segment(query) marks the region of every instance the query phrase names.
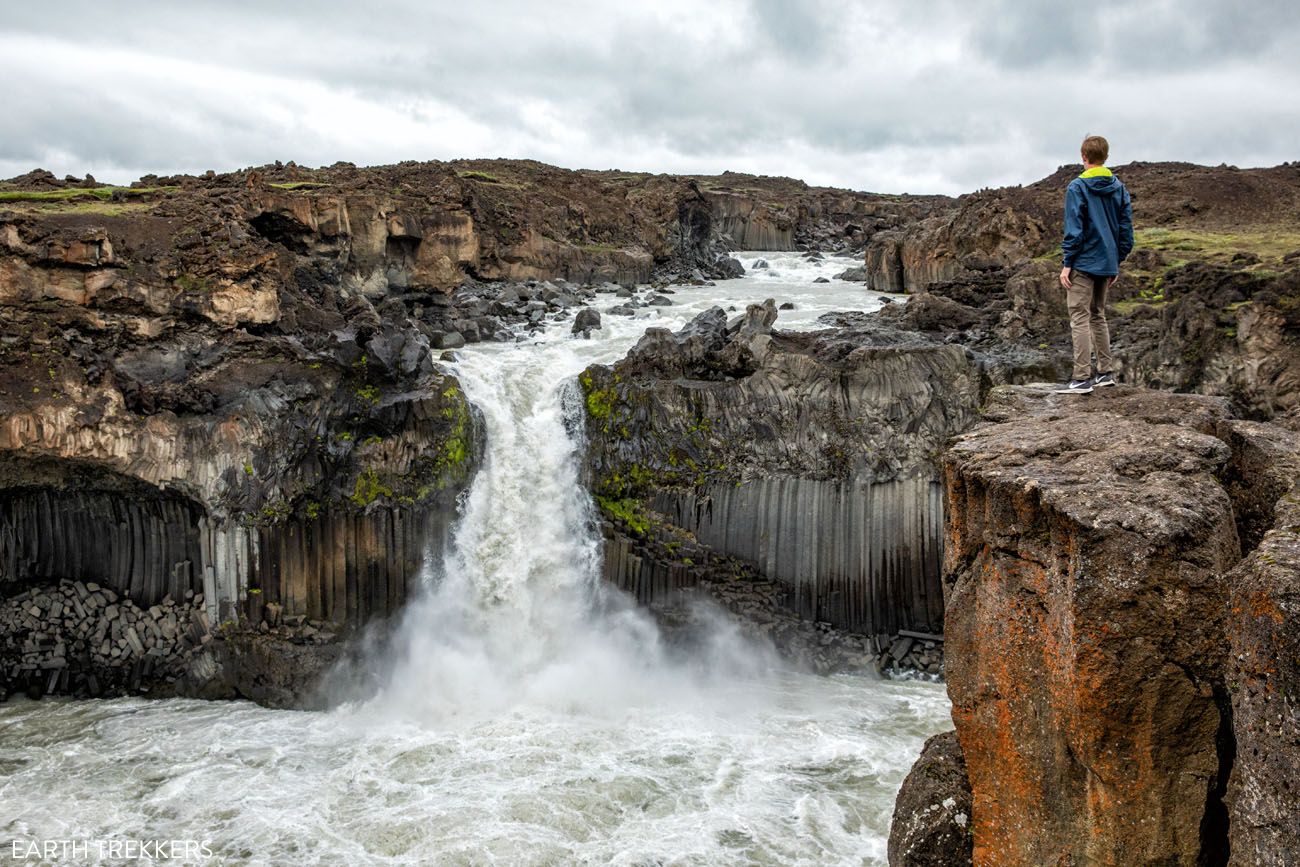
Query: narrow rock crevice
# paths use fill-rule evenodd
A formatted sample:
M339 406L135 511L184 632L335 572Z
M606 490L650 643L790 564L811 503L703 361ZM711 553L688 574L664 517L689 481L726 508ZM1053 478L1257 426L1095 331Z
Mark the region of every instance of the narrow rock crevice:
M1230 815L1225 799L1229 780L1236 754L1236 740L1234 732L1232 704L1230 694L1222 683L1214 686L1214 700L1220 715L1220 724L1215 741L1218 763L1217 773L1207 795L1206 805L1200 827L1201 852L1197 863L1199 867L1224 867L1229 863L1230 847L1229 835Z

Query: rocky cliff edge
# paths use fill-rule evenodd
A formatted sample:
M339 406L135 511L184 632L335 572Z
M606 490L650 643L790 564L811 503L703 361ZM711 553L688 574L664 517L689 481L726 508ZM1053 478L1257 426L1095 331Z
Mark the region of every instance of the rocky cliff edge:
M1298 854L1293 825L1279 819L1300 809L1294 789L1278 782L1296 767L1295 641L1297 635L1294 490L1300 465L1300 436L1283 426L1236 420L1224 399L1119 388L1079 399L1025 386L994 389L980 425L958 438L943 458L946 506L945 586L948 687L972 796L973 859L975 864L1285 864Z

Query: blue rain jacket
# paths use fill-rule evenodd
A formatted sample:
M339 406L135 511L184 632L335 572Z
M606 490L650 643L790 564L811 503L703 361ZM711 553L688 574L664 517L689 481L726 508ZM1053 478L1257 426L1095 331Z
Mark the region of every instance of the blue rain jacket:
M1119 274L1119 265L1133 249L1133 240L1131 197L1124 185L1106 167L1093 167L1070 182L1066 192L1062 249L1064 266L1099 276L1113 276Z

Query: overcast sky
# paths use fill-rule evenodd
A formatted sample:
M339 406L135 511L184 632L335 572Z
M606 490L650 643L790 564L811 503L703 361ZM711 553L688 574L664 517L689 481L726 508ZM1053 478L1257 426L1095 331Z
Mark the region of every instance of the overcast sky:
M0 135L0 178L40 168L123 183L146 173L224 171L281 160L312 166L347 160L360 164L467 157L525 157L569 167L701 173L730 170L795 176L813 183L889 192L963 192L986 186L1030 182L1077 158L1079 140L1092 131L1110 138L1113 164L1155 159L1265 166L1300 158L1300 14L1293 0L1090 3L802 0L658 0L650 4L605 0L413 0L409 2L233 0L143 3L66 0L45 4L0 0L0 80L4 95Z

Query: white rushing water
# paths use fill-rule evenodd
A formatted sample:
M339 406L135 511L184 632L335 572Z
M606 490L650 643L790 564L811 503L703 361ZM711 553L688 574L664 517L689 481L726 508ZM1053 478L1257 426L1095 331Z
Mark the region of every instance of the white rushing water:
M472 346L454 366L469 398L485 413L488 448L445 562L428 564L429 592L407 608L388 664L389 680L374 698L321 713L274 711L247 704L174 700L14 701L0 707L0 845L8 839L169 839L206 841L220 862L364 864L882 864L895 791L926 736L950 727L946 697L940 685L843 676L825 678L784 669L766 649L744 642L720 620L712 640L686 660L667 653L649 619L598 583L599 551L565 419L572 378L592 362L613 363L652 324L676 329L713 304L738 307L770 297L797 305L778 319L782 328L808 328L826 311L871 308L876 302L856 284L811 282L856 263L844 259L808 264L796 254L742 254L747 269L761 256L772 267L711 287L680 288L671 307L646 308L635 318L602 315L604 327L592 341L570 338L566 321L522 344ZM600 295L601 312L624 299Z

